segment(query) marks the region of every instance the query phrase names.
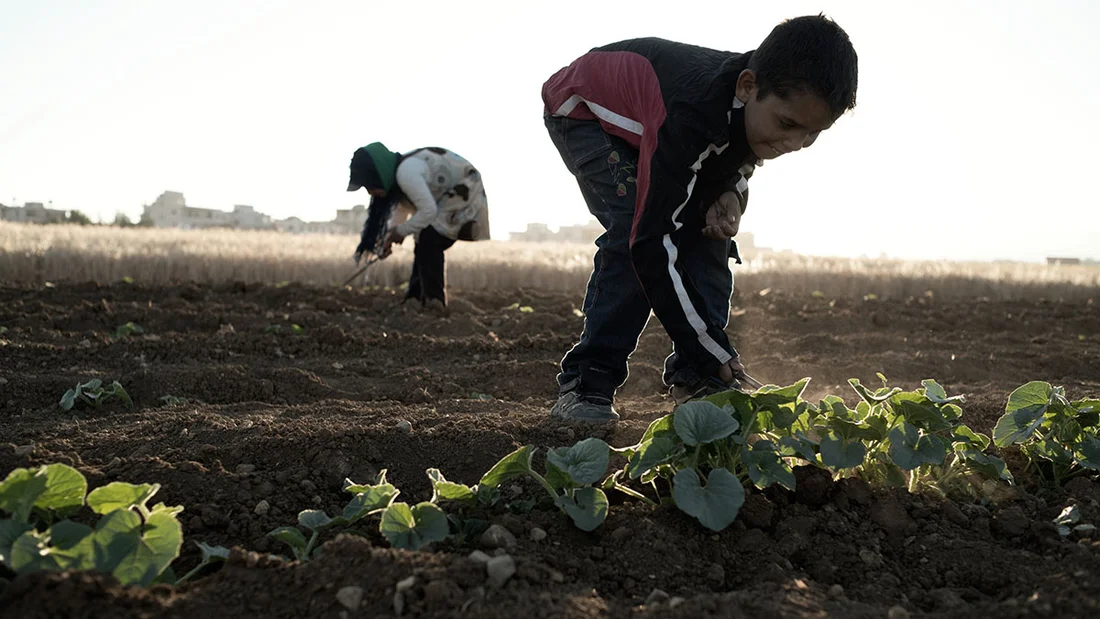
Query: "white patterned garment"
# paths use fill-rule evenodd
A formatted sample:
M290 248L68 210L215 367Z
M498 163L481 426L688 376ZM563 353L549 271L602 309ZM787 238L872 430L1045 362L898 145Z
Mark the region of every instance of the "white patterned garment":
M396 180L405 197L396 215L397 219L412 212L408 220L395 226L396 231L403 235L414 235L430 225L441 235L458 240L460 231L468 222L475 222L469 240L488 240L489 226L487 200L480 172L461 156L443 148L427 147L406 154L396 170Z

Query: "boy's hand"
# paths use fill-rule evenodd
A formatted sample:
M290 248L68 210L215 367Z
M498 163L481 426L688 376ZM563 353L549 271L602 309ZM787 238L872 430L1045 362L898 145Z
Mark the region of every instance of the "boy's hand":
M718 378L726 383L733 383L736 379L739 383L741 378L745 373L745 368L738 357L731 358L731 360L719 367L717 374Z
M703 231L704 236L717 240L725 240L733 237L737 234L742 213L740 200L737 192L732 191L722 194L707 211Z

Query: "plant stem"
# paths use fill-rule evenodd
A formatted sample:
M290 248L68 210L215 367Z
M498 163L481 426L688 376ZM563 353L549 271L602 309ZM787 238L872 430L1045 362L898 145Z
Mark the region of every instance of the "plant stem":
M301 560L308 561L311 553L318 537L319 532L314 529L305 549Z
M542 476L533 470L529 470L528 473L549 492L552 498L556 500L559 496L557 492L551 484Z
M695 469L698 473L697 467L699 455L702 448L702 444L697 445L693 453L690 463L690 468Z
M206 562L202 562L177 580L174 584L178 586L178 585L182 584L200 571L204 567L208 564Z

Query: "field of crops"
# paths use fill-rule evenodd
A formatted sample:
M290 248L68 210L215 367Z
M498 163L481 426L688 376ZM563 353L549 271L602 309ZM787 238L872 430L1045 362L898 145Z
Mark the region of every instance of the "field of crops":
M557 362L578 335L589 249L488 243L451 251L452 312L443 318L400 305L401 254L367 288L333 286L351 272L352 237L283 237L279 247L268 235L0 226L0 543L0 615L16 617L825 617L1100 617L1100 325L1094 269L787 259L739 269L729 333L753 375L778 387L677 408L661 393L660 366L670 346L656 319L644 333L617 406L623 420L609 428L550 419Z

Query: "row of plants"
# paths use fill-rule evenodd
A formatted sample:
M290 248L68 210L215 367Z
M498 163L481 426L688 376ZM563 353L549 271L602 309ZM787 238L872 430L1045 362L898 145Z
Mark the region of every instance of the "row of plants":
M401 492L386 480L386 470L368 485L346 480L343 489L352 496L340 514L333 516L319 510L300 511L297 525L277 528L268 535L287 544L294 559L309 560L321 550L318 541L324 533L377 521L378 531L393 547L415 549L453 537L459 544L480 534L489 526L483 515L496 509L529 510L540 504L562 511L580 530L593 531L605 521L609 510L608 492L618 492L653 506L674 505L709 530L721 531L735 521L749 485L762 489L776 484L793 491L796 485L795 466L812 466L828 471L834 478L857 477L871 483L955 497L977 498L988 494L990 484L1015 484L1015 479L996 449L1017 445L1037 478L1053 485L1100 470L1100 399L1068 400L1062 388L1032 381L1013 391L991 438L963 424L963 396L951 396L932 379L911 392L890 386L881 374L882 387L868 388L855 379L848 381L859 398L854 408L832 394L812 403L803 397L809 378L785 387L769 385L749 394L733 390L682 405L651 423L637 444L618 448L592 437L570 446L547 450L537 471L535 445L524 446L502 458L472 486L447 480L437 468L426 471L433 489L430 500L414 504L396 501ZM16 575L39 570L94 569L114 574L123 584L179 583L229 554L224 548L201 545L203 563L179 579L170 569L182 545L182 530L177 517L183 507L146 506L160 486L115 482L89 492L83 475L67 465L52 464L33 469L15 469L0 486L0 559ZM501 501L501 484L528 477L543 495ZM94 527L68 519L85 507L101 517ZM610 469L615 455L623 466Z

